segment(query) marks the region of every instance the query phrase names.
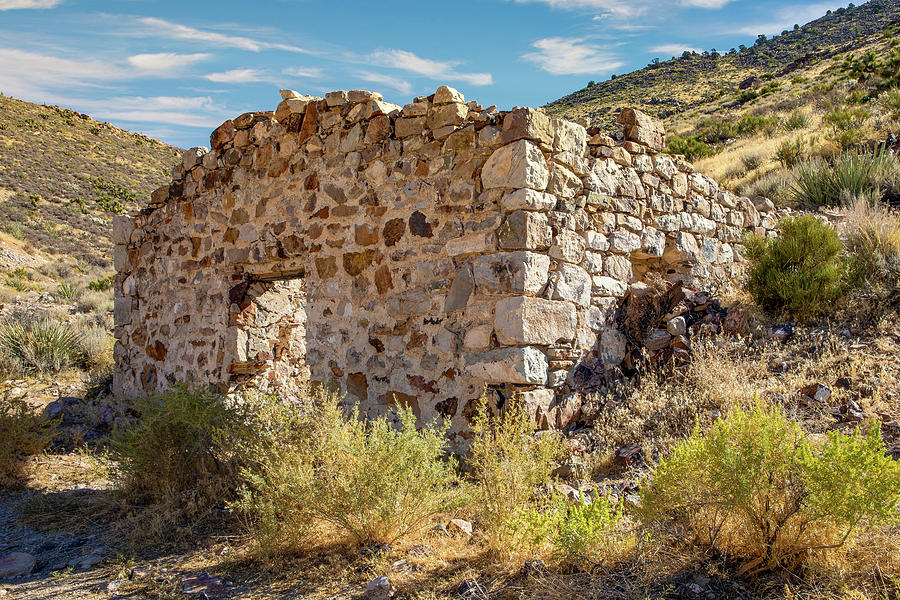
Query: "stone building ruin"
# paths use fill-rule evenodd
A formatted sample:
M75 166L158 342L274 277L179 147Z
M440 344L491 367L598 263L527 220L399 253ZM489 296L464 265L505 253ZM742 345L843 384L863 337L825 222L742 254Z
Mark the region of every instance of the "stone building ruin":
M662 123L630 108L618 115L624 130L619 140L527 107L504 112L468 101L446 86L401 108L368 91L331 92L323 100L285 91L276 111L243 114L213 131L210 149L187 150L171 184L154 192L148 207L135 216L115 219L115 391L124 396L145 395L181 382L210 383L226 391L250 388L292 395L306 379L335 388L365 414L380 414L399 404L411 407L422 423L440 415L451 420L450 436L461 442L475 401L487 389L504 398L519 392L543 427L565 427L577 414L579 398L571 379L576 365L610 369L622 360L624 343L611 318L630 284L653 273L695 285L736 276L741 268L741 238L746 229L764 232L776 226L771 206L736 197L680 157L665 155Z

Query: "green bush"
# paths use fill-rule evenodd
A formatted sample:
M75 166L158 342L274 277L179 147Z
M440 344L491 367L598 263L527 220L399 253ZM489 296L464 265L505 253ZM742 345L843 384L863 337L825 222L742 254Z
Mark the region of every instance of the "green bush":
M887 457L876 420L865 434L858 430L849 436L832 430L823 444L812 445L798 425L787 420L780 408L758 404L749 410L735 409L726 419L717 421L705 435L697 427L691 437L676 445L671 455L662 460L642 489L640 515L647 524L662 525L675 521L692 533L695 541L747 560L749 568L761 570L783 567L794 568L816 552L839 547L864 526L897 522L900 517L900 464Z
M871 112L863 108L852 108L846 109L834 108L823 115L823 122L831 126L831 131L827 137L838 145L842 150L846 150L858 144L865 136L861 129L871 116Z
M168 392L137 400L134 407L140 418L130 426L116 429L111 444L111 455L117 465L115 474L121 494L129 504L155 508L153 528L147 520L148 531L134 532L137 537L153 537L170 532L177 526L187 526L203 520L214 509L233 497L238 486L238 470L236 446L244 432L242 415L219 394L208 388L193 388L178 386Z
M0 459L0 489L16 487L22 484L27 470L27 457L44 452L52 438L53 422L38 414L22 400L14 400L5 395L0 398Z
M736 127L738 133L742 135L751 135L763 131L770 135L774 132L778 124L778 117L773 115L768 117L760 115L747 114L740 119Z
M558 554L569 560L585 558L592 562L598 562L599 558L612 552L620 542L618 530L624 520L623 501L612 502L609 496L595 498L592 502L573 502L567 498L563 498L557 504L551 538Z
M789 169L798 164L802 157L804 144L801 138L796 140L785 140L781 142L776 151L775 157L781 163L784 168Z
M36 319L7 320L0 325L0 349L15 362L18 370L23 373L55 373L81 362L80 334L67 324L46 317Z
M702 141L695 136L684 136L672 135L667 137L667 147L666 152L673 154L679 154L684 155L687 160L692 161L715 154L715 149Z
M847 273L847 266L841 255L843 247L834 228L820 221L811 215L784 218L779 224L780 232L776 238L763 238L754 235L746 236L745 243L750 261L749 291L758 305L765 310L774 313L789 313L801 319L825 313L834 308L834 301L841 297L846 290L845 280Z
M399 424L386 417L364 420L356 414L344 416L332 397L300 413L297 409L270 398L257 401L253 440L246 446L244 477L249 482L236 506L251 517L253 529L261 552L266 555L286 552L303 539L306 532L331 527L363 544L388 543L421 530L437 514L455 507L460 501L454 462L445 456L446 426L426 426L417 431L415 415L408 409L399 411Z
M697 137L704 143L712 145L719 144L737 136L738 134L738 128L732 123L724 120L712 119L704 119L696 125L700 131Z
M815 159L800 163L795 170L793 192L795 199L806 207L834 206L850 202L855 198L876 196L880 197L885 191L900 189L900 164L890 151L879 150L871 153L843 153L831 162L820 159Z
M538 488L551 482L554 461L562 455L563 447L559 436L551 431L535 436L533 420L518 402L510 401L498 417L490 418L486 402L482 402L472 424L474 437L470 446L469 462L474 482L473 503L478 515L478 523L484 528L489 546L495 552L511 555L518 554L523 543L520 519L523 510L527 514L529 510L544 503L538 496Z
M107 291L112 289L114 281L114 273L100 278L92 280L88 283L88 288L93 291Z

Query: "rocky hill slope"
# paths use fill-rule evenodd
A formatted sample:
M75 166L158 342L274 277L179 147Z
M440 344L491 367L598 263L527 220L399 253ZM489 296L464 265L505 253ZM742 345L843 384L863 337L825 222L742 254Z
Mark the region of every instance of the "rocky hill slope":
M115 214L135 209L146 203L150 192L170 179L170 170L180 153L179 149L142 135L120 129L67 109L30 103L0 95L0 228L8 246L18 246L27 253L39 252L67 256L102 268L110 264L110 221Z
M744 100L754 92L766 94L786 88L782 81L805 77L808 71L838 55L879 45L900 22L900 0L872 0L861 5L832 11L818 19L768 39L761 35L753 46L689 54L652 64L642 69L589 86L547 104L545 108L551 115L571 118L584 117L594 124L612 130L616 112L623 107L634 107L663 118L673 117L718 101L733 105Z

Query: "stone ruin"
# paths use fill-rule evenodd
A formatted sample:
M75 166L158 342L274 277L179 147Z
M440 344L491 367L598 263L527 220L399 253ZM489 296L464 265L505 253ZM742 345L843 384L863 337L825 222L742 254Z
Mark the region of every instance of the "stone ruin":
M307 380L332 388L367 415L384 414L397 405L410 406L421 423L438 416L451 420L450 440L464 444L475 401L486 391L496 403L519 393L542 427L565 427L577 418L581 398L572 373L615 369L625 355L623 334L615 327L615 310L633 283L657 276L692 287L741 276L743 232L767 233L776 226L771 204L734 196L680 157L665 154L662 123L632 109L621 110L618 139L527 107L504 112L466 101L459 92L446 86L401 108L368 91L331 92L322 100L285 90L276 111L244 114L219 126L211 135L211 149L186 150L171 184L153 192L149 206L136 215L115 219L115 392L126 397L154 393L179 382L209 383L227 392L251 389L299 397Z

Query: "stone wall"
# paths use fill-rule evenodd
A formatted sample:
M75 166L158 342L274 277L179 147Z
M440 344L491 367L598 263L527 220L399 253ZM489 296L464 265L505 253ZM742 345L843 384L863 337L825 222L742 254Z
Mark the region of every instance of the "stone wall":
M211 136L211 150L187 150L171 184L153 193L150 206L132 218L118 217L114 225L116 275L116 392L128 396L151 393L181 381L208 382L230 392L242 387L295 395L305 378L335 387L366 414L384 413L397 404L411 406L422 422L440 414L452 420L451 434L461 443L474 402L487 387L497 400L520 391L543 426L565 426L577 415L578 401L571 375L577 365L611 369L622 359L623 343L611 317L630 284L655 273L693 285L735 277L740 271L742 235L745 229L769 230L776 224L771 205L733 196L681 158L663 154L664 134L660 123L634 110L623 110L619 118L624 130L620 141L526 107L506 112L465 101L459 92L446 86L401 108L368 91L332 92L321 100L286 91L276 111L244 114L221 125Z

